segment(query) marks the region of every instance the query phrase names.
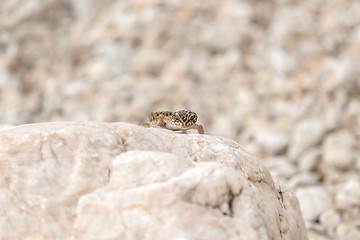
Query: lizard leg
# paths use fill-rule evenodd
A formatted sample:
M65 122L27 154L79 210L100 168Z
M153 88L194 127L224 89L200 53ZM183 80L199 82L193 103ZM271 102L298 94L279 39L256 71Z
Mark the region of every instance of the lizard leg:
M160 128L165 128L166 124L165 120L163 119L165 118L161 118L158 124Z
M198 124L194 124L188 128L191 129L196 129L197 130L199 134L204 134L204 129L202 125Z

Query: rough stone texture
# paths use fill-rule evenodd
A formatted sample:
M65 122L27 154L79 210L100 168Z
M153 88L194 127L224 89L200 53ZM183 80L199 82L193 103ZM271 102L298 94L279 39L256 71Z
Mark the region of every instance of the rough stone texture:
M195 134L181 134L161 129L149 129L129 124L119 123L63 122L22 125L0 132L0 239L90 239L255 239L307 239L306 234L297 199L294 193L278 182L274 182L269 173L256 158L246 152L236 143L226 138Z

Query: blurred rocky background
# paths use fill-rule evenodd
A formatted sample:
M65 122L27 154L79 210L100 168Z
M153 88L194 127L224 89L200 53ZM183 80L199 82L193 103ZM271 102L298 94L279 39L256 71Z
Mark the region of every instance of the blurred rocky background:
M254 154L261 157L271 173L296 190L311 239L360 239L360 0L335 0L331 1L311 0L209 0L205 1L183 0L26 0L0 0L0 125L14 125L32 122L78 120L105 121L119 121L140 124L145 122L150 111L188 109L197 112L207 134L224 136L234 139Z

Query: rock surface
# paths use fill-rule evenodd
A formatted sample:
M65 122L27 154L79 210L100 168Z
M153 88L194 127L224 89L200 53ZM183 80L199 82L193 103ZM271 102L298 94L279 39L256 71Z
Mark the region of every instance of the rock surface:
M292 191L273 180L268 172L259 161L234 142L225 138L194 134L180 134L161 129L146 129L135 125L120 123L69 122L21 125L0 132L0 210L1 214L0 231L0 239L86 239L251 239L307 239L306 234L297 199Z

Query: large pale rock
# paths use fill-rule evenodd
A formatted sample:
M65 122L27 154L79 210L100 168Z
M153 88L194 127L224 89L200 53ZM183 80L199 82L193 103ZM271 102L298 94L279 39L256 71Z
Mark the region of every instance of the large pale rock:
M180 134L161 129L147 129L133 125L120 123L62 122L24 125L0 131L0 239L177 239L307 239L306 234L297 199L292 191L274 181L258 160L244 151L238 144L225 138L194 134Z

